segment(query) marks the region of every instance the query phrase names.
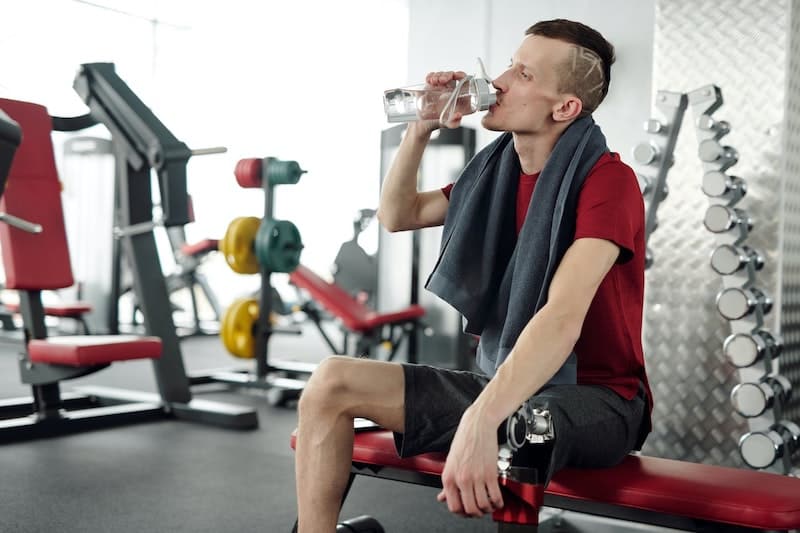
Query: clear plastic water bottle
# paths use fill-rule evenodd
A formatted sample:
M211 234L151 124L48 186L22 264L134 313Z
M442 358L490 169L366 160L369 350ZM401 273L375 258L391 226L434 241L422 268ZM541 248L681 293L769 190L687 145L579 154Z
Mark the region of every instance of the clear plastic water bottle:
M388 90L384 92L384 107L388 122L408 122L420 120L438 120L443 124L450 122L456 112L464 115L486 110L497 101L490 81L485 73L482 62L478 58L480 75L466 77L446 87L429 87L423 84Z

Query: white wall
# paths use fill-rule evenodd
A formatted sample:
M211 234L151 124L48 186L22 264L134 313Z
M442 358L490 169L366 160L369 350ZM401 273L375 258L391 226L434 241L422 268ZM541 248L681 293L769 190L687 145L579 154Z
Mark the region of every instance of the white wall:
M197 221L186 229L190 239L221 236L234 216L263 215L263 193L238 187L232 173L239 158L269 156L298 161L308 172L298 185L278 188L275 215L295 222L304 239L303 262L323 274L327 273L341 243L352 236L352 221L359 209L377 207L381 132L386 125L381 99L383 90L406 78L407 0L291 0L200 2L188 0L95 0L91 3L67 0L27 0L23 2L3 2L0 44L0 96L45 104L53 115L72 116L87 112L71 85L81 62L115 62L117 72L176 137L192 148L226 145L228 154L191 158L187 170ZM257 277L238 276L223 266L211 282L220 289L222 303L257 284ZM109 136L103 126L88 133Z
M476 56L481 56L490 76L500 75L522 40L526 29L537 21L558 18L577 20L597 29L615 46L617 59L612 69L612 80L609 94L594 116L606 135L610 148L632 163L631 150L643 137L641 125L650 115L652 101L656 88L651 88L654 17L654 0L609 0L602 2L587 0L440 0L433 2L426 0L409 0L409 81L422 81L427 72L435 70L458 69L470 72L475 70ZM478 142L482 146L489 142L495 134L479 130ZM469 117L463 124L479 128L479 117Z

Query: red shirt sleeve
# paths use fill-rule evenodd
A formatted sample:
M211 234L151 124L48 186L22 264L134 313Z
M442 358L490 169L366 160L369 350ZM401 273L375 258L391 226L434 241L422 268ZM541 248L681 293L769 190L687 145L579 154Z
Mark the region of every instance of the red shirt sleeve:
M635 248L635 238L638 232L643 231L644 203L635 173L630 167L621 161L618 154L610 153L601 157L585 180L578 201L575 239L584 238L598 238L608 240L620 247L620 255L617 262L624 263L632 259Z
M449 202L451 191L455 183L451 183L441 188L442 191L445 196L448 200Z

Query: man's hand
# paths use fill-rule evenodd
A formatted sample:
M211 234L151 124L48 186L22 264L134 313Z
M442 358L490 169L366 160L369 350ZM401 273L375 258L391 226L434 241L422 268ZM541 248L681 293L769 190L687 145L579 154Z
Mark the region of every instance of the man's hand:
M451 512L467 516L478 517L503 507L503 502L498 481L497 462L498 451L497 430L472 408L468 408L462 417L450 448L442 475L443 489L437 496L438 501L445 502Z

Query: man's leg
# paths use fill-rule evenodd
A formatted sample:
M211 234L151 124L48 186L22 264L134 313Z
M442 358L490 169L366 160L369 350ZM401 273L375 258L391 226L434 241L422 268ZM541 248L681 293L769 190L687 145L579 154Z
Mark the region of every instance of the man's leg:
M342 497L349 475L352 459L353 433L353 419L359 416L370 419L387 429L400 432L404 431L404 374L401 364L348 357L333 356L323 361L312 375L302 393L298 407L298 427L295 457L299 533L331 533L335 530Z

